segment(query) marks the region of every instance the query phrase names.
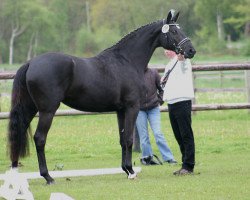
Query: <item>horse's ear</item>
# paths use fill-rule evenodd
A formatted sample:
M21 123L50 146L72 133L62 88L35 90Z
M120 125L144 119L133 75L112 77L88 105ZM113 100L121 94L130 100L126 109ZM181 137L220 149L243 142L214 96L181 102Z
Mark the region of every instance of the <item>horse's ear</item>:
M179 17L180 12L178 12L173 18L172 20L175 22L177 22L177 21Z
M169 11L167 18L167 22L165 23L169 24L172 19L174 15L174 10L173 9Z

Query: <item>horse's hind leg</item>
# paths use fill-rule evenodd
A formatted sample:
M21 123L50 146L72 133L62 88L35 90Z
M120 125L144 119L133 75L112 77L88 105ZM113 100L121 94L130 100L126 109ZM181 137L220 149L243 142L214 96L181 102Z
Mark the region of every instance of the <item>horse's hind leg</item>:
M38 160L40 172L40 175L44 177L46 180L48 185L54 182L53 178L49 175L46 162L45 154L44 150L46 142L47 134L50 128L55 112L39 112L39 119L37 129L34 136L34 140L35 142Z

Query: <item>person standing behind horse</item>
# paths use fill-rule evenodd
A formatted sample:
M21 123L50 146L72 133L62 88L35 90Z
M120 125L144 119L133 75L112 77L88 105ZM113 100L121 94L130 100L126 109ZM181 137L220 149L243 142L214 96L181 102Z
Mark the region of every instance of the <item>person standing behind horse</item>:
M163 100L168 103L169 116L171 125L176 139L179 145L182 156L182 165L181 169L174 172L173 175L181 175L192 174L194 169L195 161L195 146L193 132L191 124L191 115L192 101L191 101L194 97L194 93L192 75L192 68L191 63L189 59L185 59L183 55L180 54L176 55L176 53L172 51L166 50L165 53L166 56L172 60L166 66L164 75L168 74L167 81L164 90ZM172 69L171 73L168 73L167 72ZM163 75L161 81L163 81L164 77ZM173 68L174 64L176 66Z
M173 164L177 163L174 158L173 154L168 146L164 136L161 131L160 114L159 104L164 103L162 99L163 91L160 84L160 76L156 69L151 69L147 68L145 72L145 77L144 75L146 89L145 96L141 100L141 104L139 113L136 122L136 126L138 131L142 152L141 164L148 165L162 164L156 155L159 162L153 160L154 155L151 146L149 138L148 127L148 120L152 129L156 142L156 143L164 161Z

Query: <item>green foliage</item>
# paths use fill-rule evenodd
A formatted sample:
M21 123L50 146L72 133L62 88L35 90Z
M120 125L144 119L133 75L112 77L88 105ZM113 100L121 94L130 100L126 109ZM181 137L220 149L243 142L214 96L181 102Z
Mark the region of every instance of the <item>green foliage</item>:
M94 32L92 32L88 31L86 27L83 27L83 28L79 30L76 40L77 54L81 56L91 56L95 55L105 49L112 46L119 41L121 37L120 37L119 33L116 33L115 30L104 28L106 27L100 27Z
M118 42L121 38L121 37L117 31L117 30L108 29L104 27L100 27L99 29L95 31L95 38L99 48L99 52L100 51L112 46Z
M77 38L76 41L77 54L79 55L83 55L90 56L97 52L98 50L97 41L96 43L95 35L94 35L84 27L81 29L80 29L76 37Z
M196 30L196 35L198 36L195 41L201 51L207 53L215 52L216 53L225 53L226 45L226 40L228 36L233 40L239 39L242 32L243 31L240 26L235 26L229 22L236 18L239 14L235 8L240 5L244 5L244 0L237 1L229 0L218 1L214 0L202 0L197 2L195 5L195 13L197 17L200 16L199 20L200 22L199 24L200 28ZM221 39L218 33L218 16L221 16L222 24L220 28L222 32L222 37Z
M4 40L0 38L0 63L5 61L6 60L2 60L6 57L7 57L7 50L8 52L6 44Z
M128 8L127 5L124 0L120 1L117 1L108 0L104 1L98 1L93 5L92 18L92 22L94 30L96 30L100 27L104 26L108 28L113 30L116 29L120 30L120 34L124 34L128 32L128 27L131 22L128 19L130 16L128 12Z
M227 23L231 24L237 29L241 28L239 27L244 27L247 22L249 22L250 18L249 8L250 6L250 0L242 0L241 3L237 2L237 3L239 3L232 7L232 9L235 13L235 15L231 16L225 20L225 23Z
M0 7L0 47L1 59L4 63L8 62L9 52L9 44L13 26L21 29L25 29L23 33L15 39L14 46L14 62L19 63L23 63L27 58L28 52L31 47L31 57L50 51L60 51L65 53L81 55L94 55L104 49L114 44L130 32L141 26L166 17L168 12L171 8L181 11L179 22L181 26L194 43L199 52L233 53L238 52L233 50L225 51L224 47L228 36L234 41L239 41L241 35L243 35L245 25L249 20L249 0L223 0L219 1L215 0L179 0L181 1L170 0L167 2L163 0L146 0L142 2L141 0L121 0L119 1L107 0L23 0L1 0ZM220 13L222 17L222 24L221 28L223 36L219 44L217 39L218 35L216 16ZM89 10L90 15L87 14L87 5L89 5Z
M243 55L248 56L250 56L250 38L243 40L245 41L244 46L242 52L243 50Z
M199 36L198 39L194 40L196 45L196 50L197 48L198 53L203 54L212 54L214 55L219 54L224 51L225 51L226 47L226 42L223 40L219 40L217 36L216 35L212 35L205 37L205 35L207 35L206 29L204 29L196 34ZM201 39L202 38L204 39Z

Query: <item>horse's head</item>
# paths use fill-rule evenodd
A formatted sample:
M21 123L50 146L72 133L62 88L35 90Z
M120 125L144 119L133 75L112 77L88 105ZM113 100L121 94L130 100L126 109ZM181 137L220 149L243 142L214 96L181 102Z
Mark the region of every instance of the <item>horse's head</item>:
M167 19L164 19L162 24L160 40L160 43L163 48L174 51L178 54L180 53L184 55L185 58L193 58L196 52L190 40L183 32L180 27L176 22L179 16L179 12L175 15L174 16L174 11L171 10L168 14Z

